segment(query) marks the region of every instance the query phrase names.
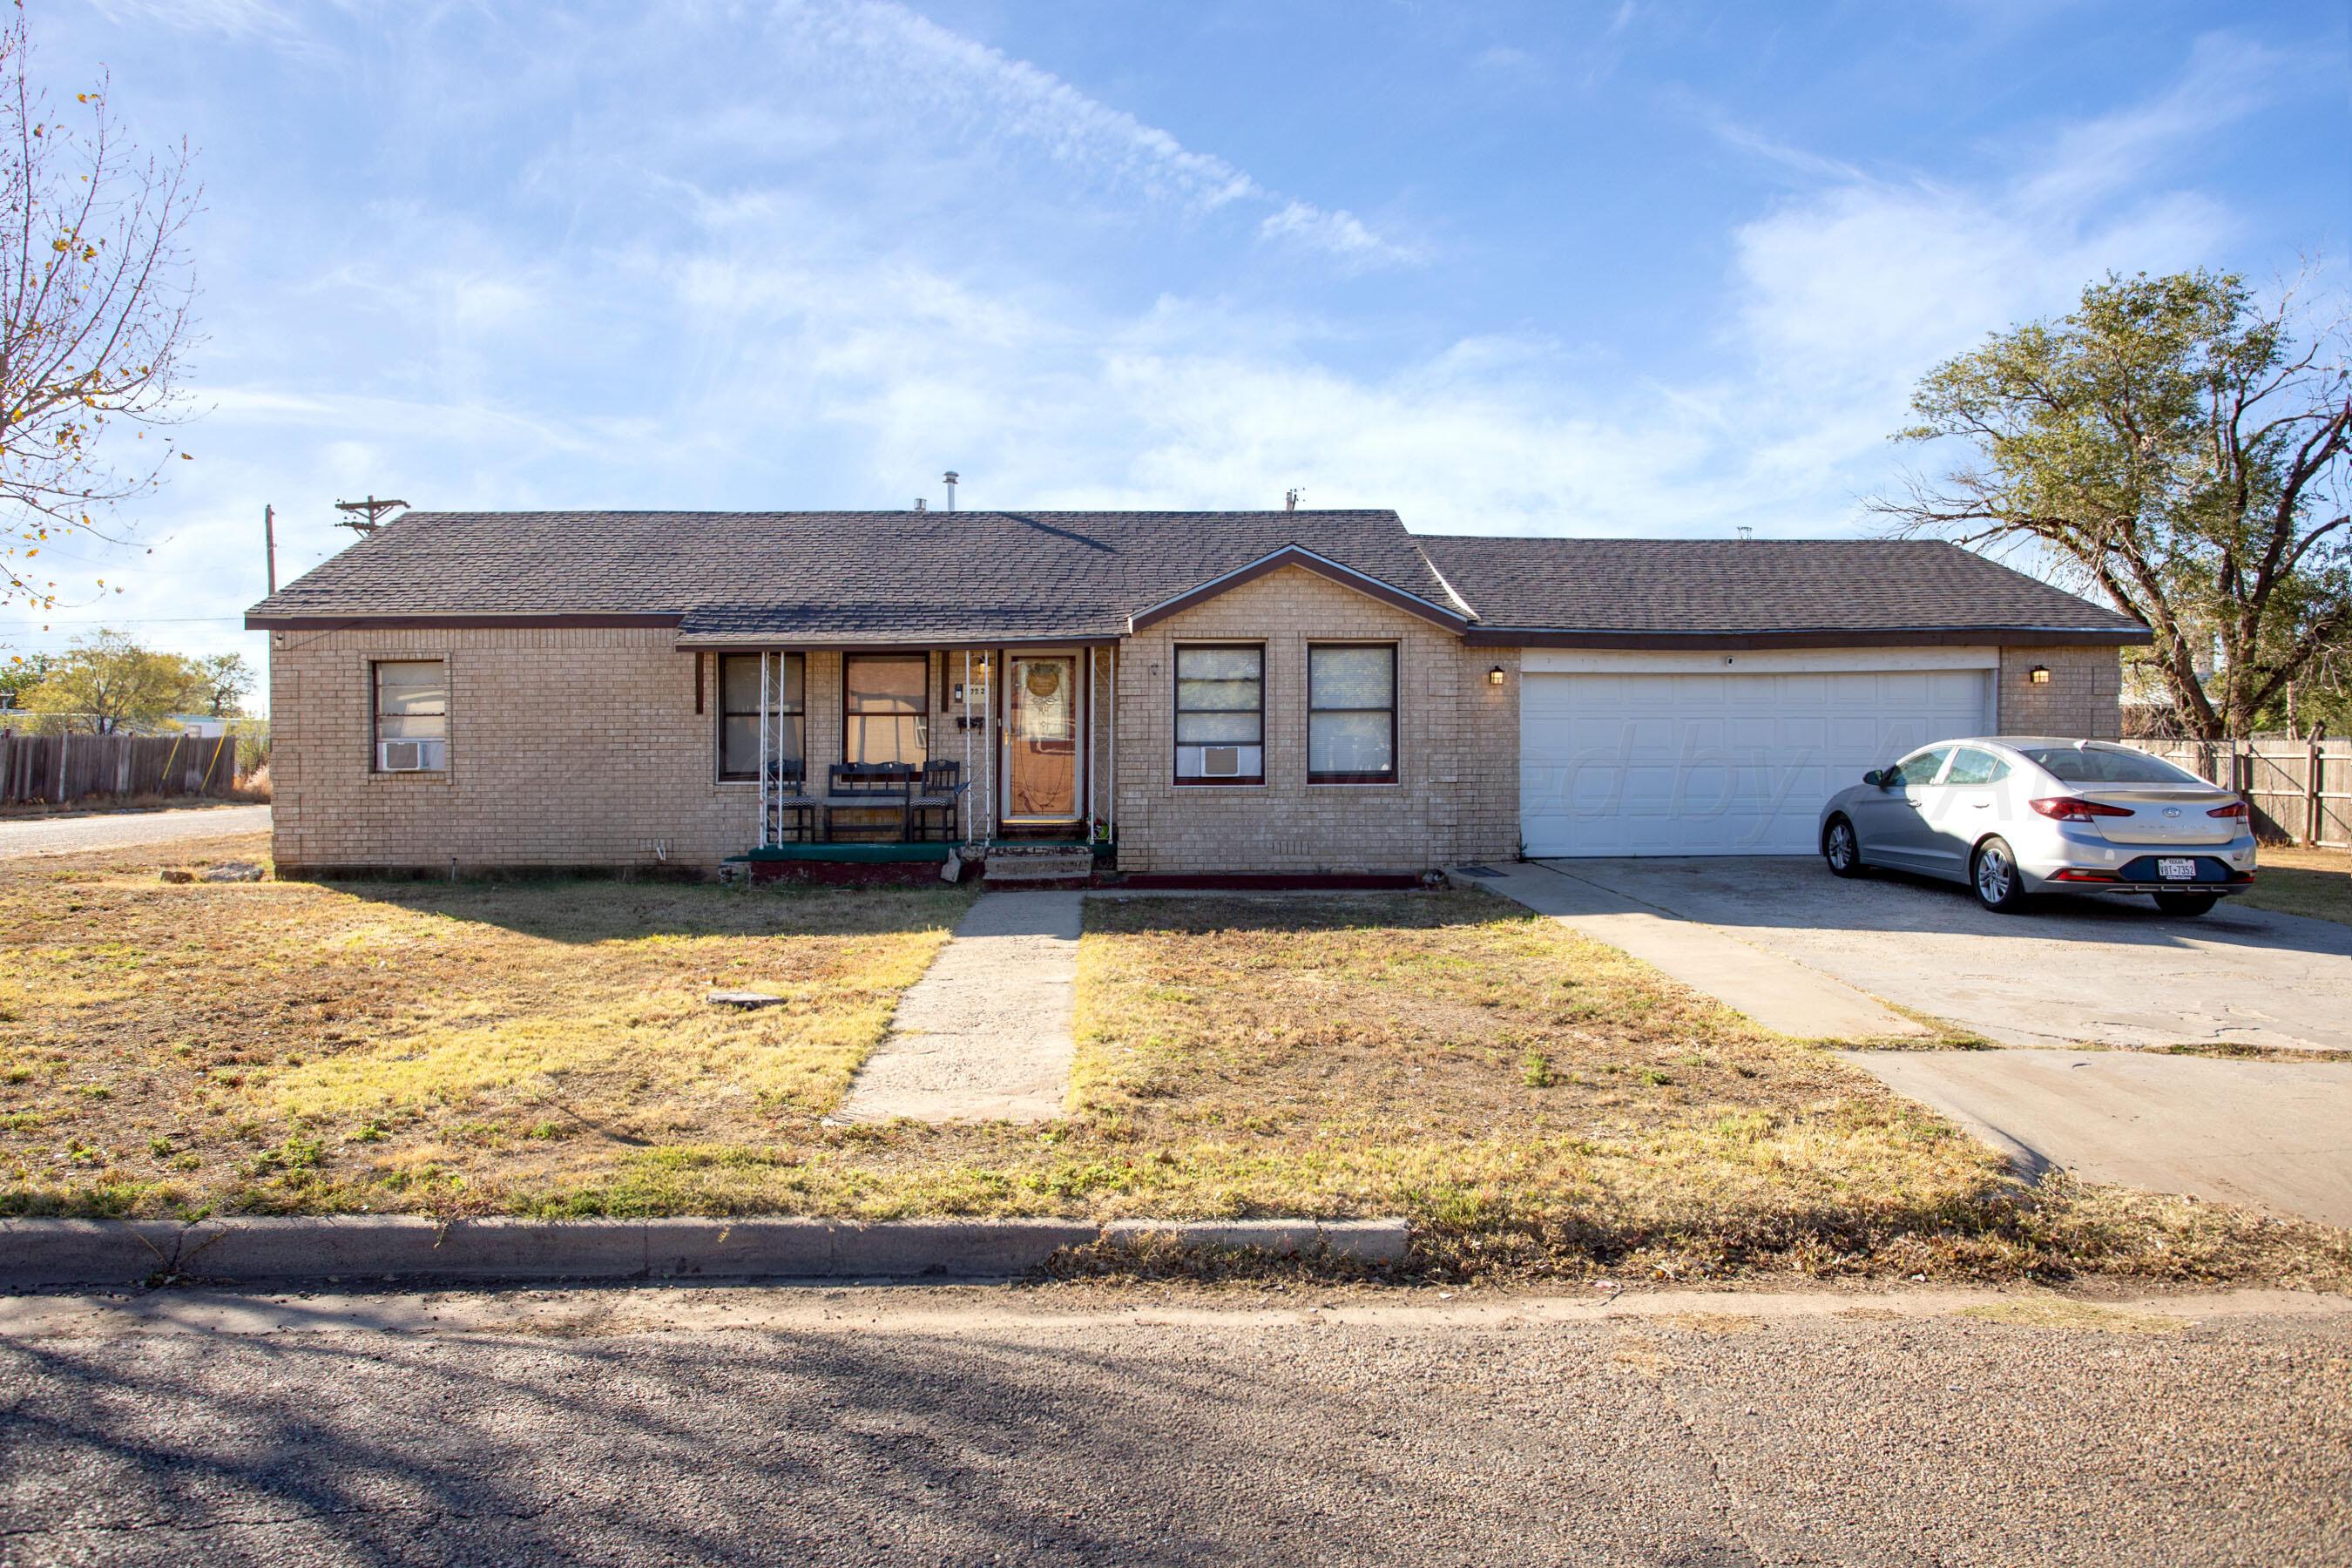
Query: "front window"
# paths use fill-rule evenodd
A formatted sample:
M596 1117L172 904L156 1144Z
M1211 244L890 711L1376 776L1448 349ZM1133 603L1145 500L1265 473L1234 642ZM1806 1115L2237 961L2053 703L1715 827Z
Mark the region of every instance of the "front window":
M1308 648L1308 783L1393 783L1396 776L1396 648L1391 645L1319 645Z
M2064 784L2195 784L2210 787L2208 782L2156 757L2126 749L2096 746L2023 747L2021 754Z
M1196 646L1176 647L1174 726L1175 781L1181 784L1258 784L1264 782L1264 649L1256 646Z
M761 655L722 655L719 659L719 777L728 780L757 780L761 731ZM782 777L791 780L803 776L804 706L804 655L786 653L766 656L768 743L771 754L781 759Z
M379 772L446 771L449 685L446 660L380 660L373 665L373 768Z
M920 654L908 656L850 656L845 662L845 761L855 763L904 763L919 768L926 760L929 660Z

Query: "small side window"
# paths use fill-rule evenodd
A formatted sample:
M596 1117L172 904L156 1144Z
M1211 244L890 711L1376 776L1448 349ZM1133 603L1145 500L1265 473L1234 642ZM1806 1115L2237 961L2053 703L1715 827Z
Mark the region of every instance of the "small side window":
M388 773L446 771L447 763L448 680L446 660L378 660L372 667L373 771Z

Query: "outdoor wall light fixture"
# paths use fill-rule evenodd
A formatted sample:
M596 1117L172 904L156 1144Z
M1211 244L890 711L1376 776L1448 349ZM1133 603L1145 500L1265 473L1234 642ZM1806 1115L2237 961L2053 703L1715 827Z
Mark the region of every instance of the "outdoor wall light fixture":
M1506 673L1502 665L1492 666L1487 673L1487 679L1490 685L1500 686L1505 682Z
M2049 684L2052 679L2051 672L2046 666L2036 664L2030 671L2027 678L2030 683L2037 685Z

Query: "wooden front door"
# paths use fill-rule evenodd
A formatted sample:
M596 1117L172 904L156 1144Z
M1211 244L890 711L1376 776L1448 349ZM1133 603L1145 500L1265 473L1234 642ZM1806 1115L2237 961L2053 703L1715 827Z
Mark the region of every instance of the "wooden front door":
M1069 655L1015 655L1007 658L1005 744L1006 751L1004 817L1007 822L1076 821L1078 815L1079 763L1082 726L1076 657Z

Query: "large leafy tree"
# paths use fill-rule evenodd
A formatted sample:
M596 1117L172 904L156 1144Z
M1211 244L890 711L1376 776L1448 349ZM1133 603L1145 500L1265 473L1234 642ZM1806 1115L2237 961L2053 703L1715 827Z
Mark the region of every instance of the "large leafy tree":
M1919 423L1898 433L1899 441L1953 441L1968 453L1938 476L1916 478L1905 495L1873 503L1909 530L1933 531L1991 552L2029 548L2152 629L2150 660L2188 732L2201 739L2246 735L2294 689L2352 644L2352 519L2346 505L2352 404L2339 331L2312 329L2292 302L2260 307L2239 277L2200 271L2158 278L2113 276L2086 289L2074 312L1992 335L1981 348L1940 365L1917 386L1911 403Z
M96 636L79 639L66 654L55 658L46 679L25 695L25 708L58 728L85 728L102 733L151 727L174 713L184 711L209 697L202 670L186 658L146 648L121 633L102 629Z
M103 79L55 101L34 85L25 18L20 7L0 29L0 601L48 610L62 591L37 556L54 541L83 534L112 539L107 509L152 489L178 451L168 430L180 404L175 380L188 341L192 282L182 237L196 200L184 144L158 158L129 145L110 114Z

